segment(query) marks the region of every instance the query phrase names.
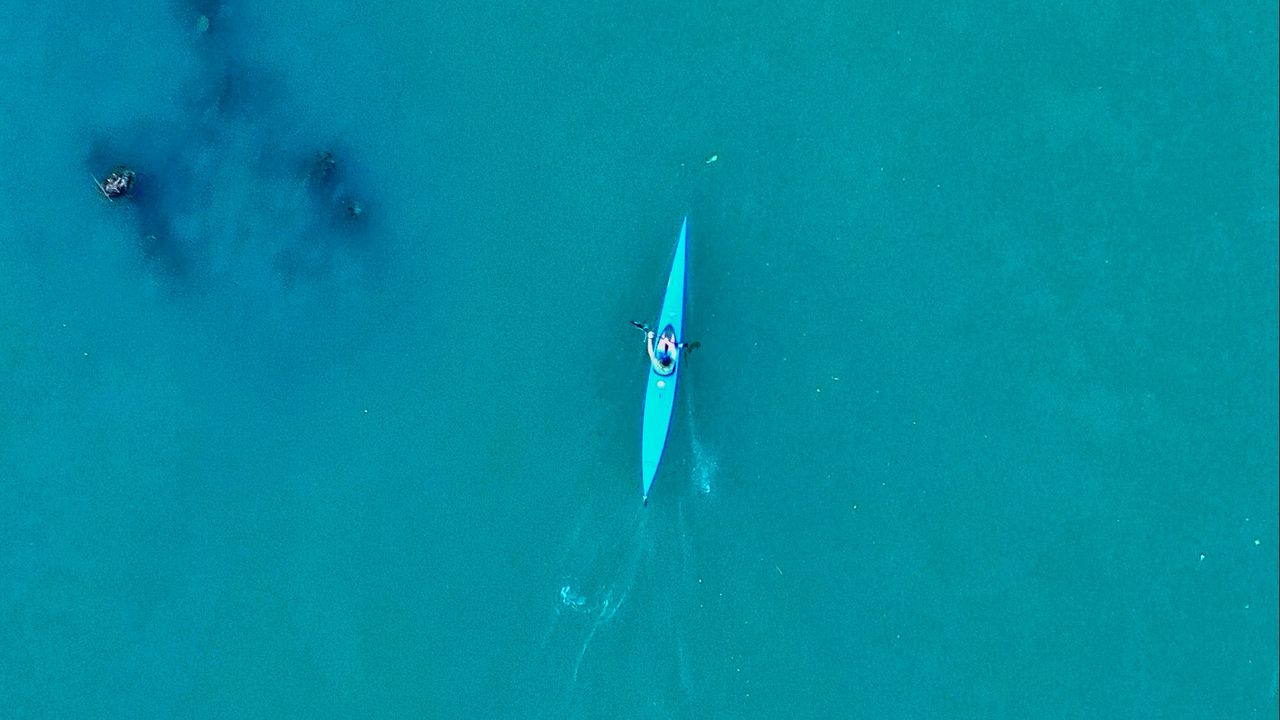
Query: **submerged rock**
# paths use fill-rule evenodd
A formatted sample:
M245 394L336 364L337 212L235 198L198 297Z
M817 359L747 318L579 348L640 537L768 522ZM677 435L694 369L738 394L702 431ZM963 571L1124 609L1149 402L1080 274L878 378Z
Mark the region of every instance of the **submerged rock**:
M100 191L109 199L117 199L125 196L132 190L136 174L125 166L119 166L106 176L104 181L98 184Z
M319 151L310 163L307 170L307 183L316 202L328 212L336 212L341 219L350 220L363 220L367 212L366 203L350 190L346 163L332 151Z
M333 153L329 151L324 151L317 154L309 172L309 176L312 182L321 187L332 183L335 179L337 167L337 160Z

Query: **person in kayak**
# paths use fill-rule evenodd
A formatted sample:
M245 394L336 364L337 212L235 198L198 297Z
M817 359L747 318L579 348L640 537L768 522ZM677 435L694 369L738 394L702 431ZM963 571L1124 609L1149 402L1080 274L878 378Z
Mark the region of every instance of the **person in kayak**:
M666 332L657 337L656 349L655 345L655 333L651 330L647 331L647 350L654 371L661 375L671 375L675 369L676 356L679 346L669 326Z

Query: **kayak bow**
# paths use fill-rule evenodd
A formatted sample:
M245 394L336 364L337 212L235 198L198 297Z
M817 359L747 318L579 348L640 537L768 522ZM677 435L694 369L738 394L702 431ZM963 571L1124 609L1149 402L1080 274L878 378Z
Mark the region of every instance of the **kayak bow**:
M648 363L647 386L643 411L642 444L642 466L643 500L646 504L664 449L673 412L675 394L683 350L677 350L672 373L665 375L660 374ZM687 223L687 216L683 221L668 281L659 319L654 330L660 337L669 327L674 333L677 343L681 342L684 299Z

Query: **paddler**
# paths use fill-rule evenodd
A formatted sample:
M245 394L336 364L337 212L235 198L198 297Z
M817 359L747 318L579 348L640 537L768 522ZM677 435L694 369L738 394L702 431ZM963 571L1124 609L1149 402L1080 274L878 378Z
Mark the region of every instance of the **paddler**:
M669 375L674 372L676 357L679 347L673 332L669 325L661 336L657 336L657 341L655 349L655 333L651 330L647 330L647 350L654 371L661 375Z

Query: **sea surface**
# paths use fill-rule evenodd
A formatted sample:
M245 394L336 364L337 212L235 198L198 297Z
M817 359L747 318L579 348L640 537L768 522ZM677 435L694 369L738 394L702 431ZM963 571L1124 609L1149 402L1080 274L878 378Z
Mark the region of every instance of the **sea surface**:
M1275 2L1069 3L479 3L142 0L126 3L0 1L0 656L2 718L836 718L917 719L1276 718L1278 657L1277 8ZM647 508L640 505L640 432L646 361L637 322L655 318L683 216L690 226L685 355L667 452ZM94 188L118 164L136 171L133 198L110 202Z

